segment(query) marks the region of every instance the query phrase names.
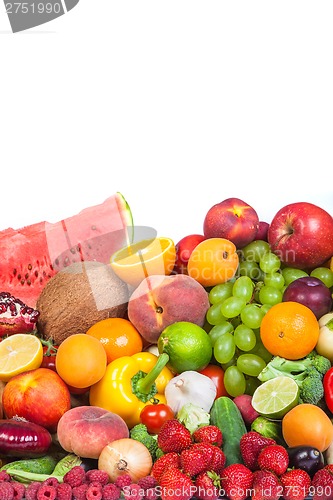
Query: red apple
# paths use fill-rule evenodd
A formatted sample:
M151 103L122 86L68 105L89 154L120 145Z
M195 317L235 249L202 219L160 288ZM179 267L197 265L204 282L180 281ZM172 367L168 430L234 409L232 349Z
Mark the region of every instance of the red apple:
M175 245L176 251L176 259L175 263L174 272L180 274L187 274L187 264L190 256L194 248L201 242L206 239L204 235L198 234L192 234L184 237Z
M68 387L56 372L48 368L40 368L27 371L13 377L7 382L3 392L3 409L7 418L11 418L15 416L23 417L27 420L42 426L53 432L55 431L59 420L64 413L70 409L71 405L70 393Z
M302 269L313 269L325 263L333 254L333 218L328 212L316 205L306 202L299 202L287 205L279 210L273 218L268 231L268 241L273 252L277 254L282 262L287 266Z
M264 221L259 221L259 227L256 235L255 240L259 240L266 241L266 243L268 239L268 235L269 223L268 223Z
M249 205L240 199L234 198L229 198L211 207L208 211L205 217L203 226L205 238L224 238L233 242L238 249L242 248L255 239L259 226L259 219L256 211Z

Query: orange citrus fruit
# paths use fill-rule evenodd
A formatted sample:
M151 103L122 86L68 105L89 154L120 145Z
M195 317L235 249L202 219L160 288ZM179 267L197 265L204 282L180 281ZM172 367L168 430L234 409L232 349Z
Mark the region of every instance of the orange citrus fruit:
M76 388L86 388L99 381L103 376L105 372L107 364L107 356L104 347L98 339L90 335L82 334L73 334L68 337L59 345L56 357L56 371L66 384Z
M155 275L170 275L174 268L176 257L176 251L174 242L170 238L164 237L159 237L154 239L144 240L125 247L119 250L112 255L110 262L112 268L119 278L128 284L134 287L138 286L142 280L148 276Z
M35 336L31 334L15 334L4 339L0 344L0 380L6 382L10 380L14 376L26 371L39 368L43 359L43 347L41 341Z
M143 345L143 340L139 332L129 320L121 318L107 318L96 323L88 329L86 333L98 339L102 344L105 350L107 357L107 364L116 359L123 356L130 356L142 351Z
M319 336L319 325L316 317L310 309L301 303L291 301L287 301L273 305L263 317L260 328L260 334L263 345L271 354L283 357L287 359L294 360L300 359L308 355L316 346Z
M302 446L311 446L316 448L321 452L325 451L333 440L333 425L327 414L318 406L311 404L299 404L289 411L282 419L282 433L285 441L289 447Z
M187 268L189 275L205 287L213 286L228 281L233 278L237 270L239 262L236 246L229 240L222 238L209 238L198 244L193 250L189 258Z

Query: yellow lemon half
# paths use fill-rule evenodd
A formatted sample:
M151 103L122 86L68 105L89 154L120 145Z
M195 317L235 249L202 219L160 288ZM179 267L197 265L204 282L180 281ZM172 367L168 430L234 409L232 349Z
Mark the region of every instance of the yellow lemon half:
M13 334L3 340L0 344L0 380L6 382L14 376L26 371L39 368L43 359L43 349L41 341L35 336L31 334Z

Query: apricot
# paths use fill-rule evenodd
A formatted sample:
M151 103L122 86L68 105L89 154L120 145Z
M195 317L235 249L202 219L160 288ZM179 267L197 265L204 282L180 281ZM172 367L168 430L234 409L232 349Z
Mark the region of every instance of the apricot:
M210 305L207 291L203 286L190 276L182 274L168 276L156 275L145 278L135 290L130 297L128 305L128 318L147 342L152 344L156 343L161 333L165 328L173 323L181 321L188 321L202 327L204 325L206 313Z

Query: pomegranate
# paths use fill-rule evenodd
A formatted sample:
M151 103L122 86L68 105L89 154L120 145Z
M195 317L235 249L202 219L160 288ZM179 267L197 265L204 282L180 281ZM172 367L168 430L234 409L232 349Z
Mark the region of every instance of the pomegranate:
M28 306L19 299L13 296L8 292L0 292L0 337L17 333L28 333L34 330L40 314L38 310Z

